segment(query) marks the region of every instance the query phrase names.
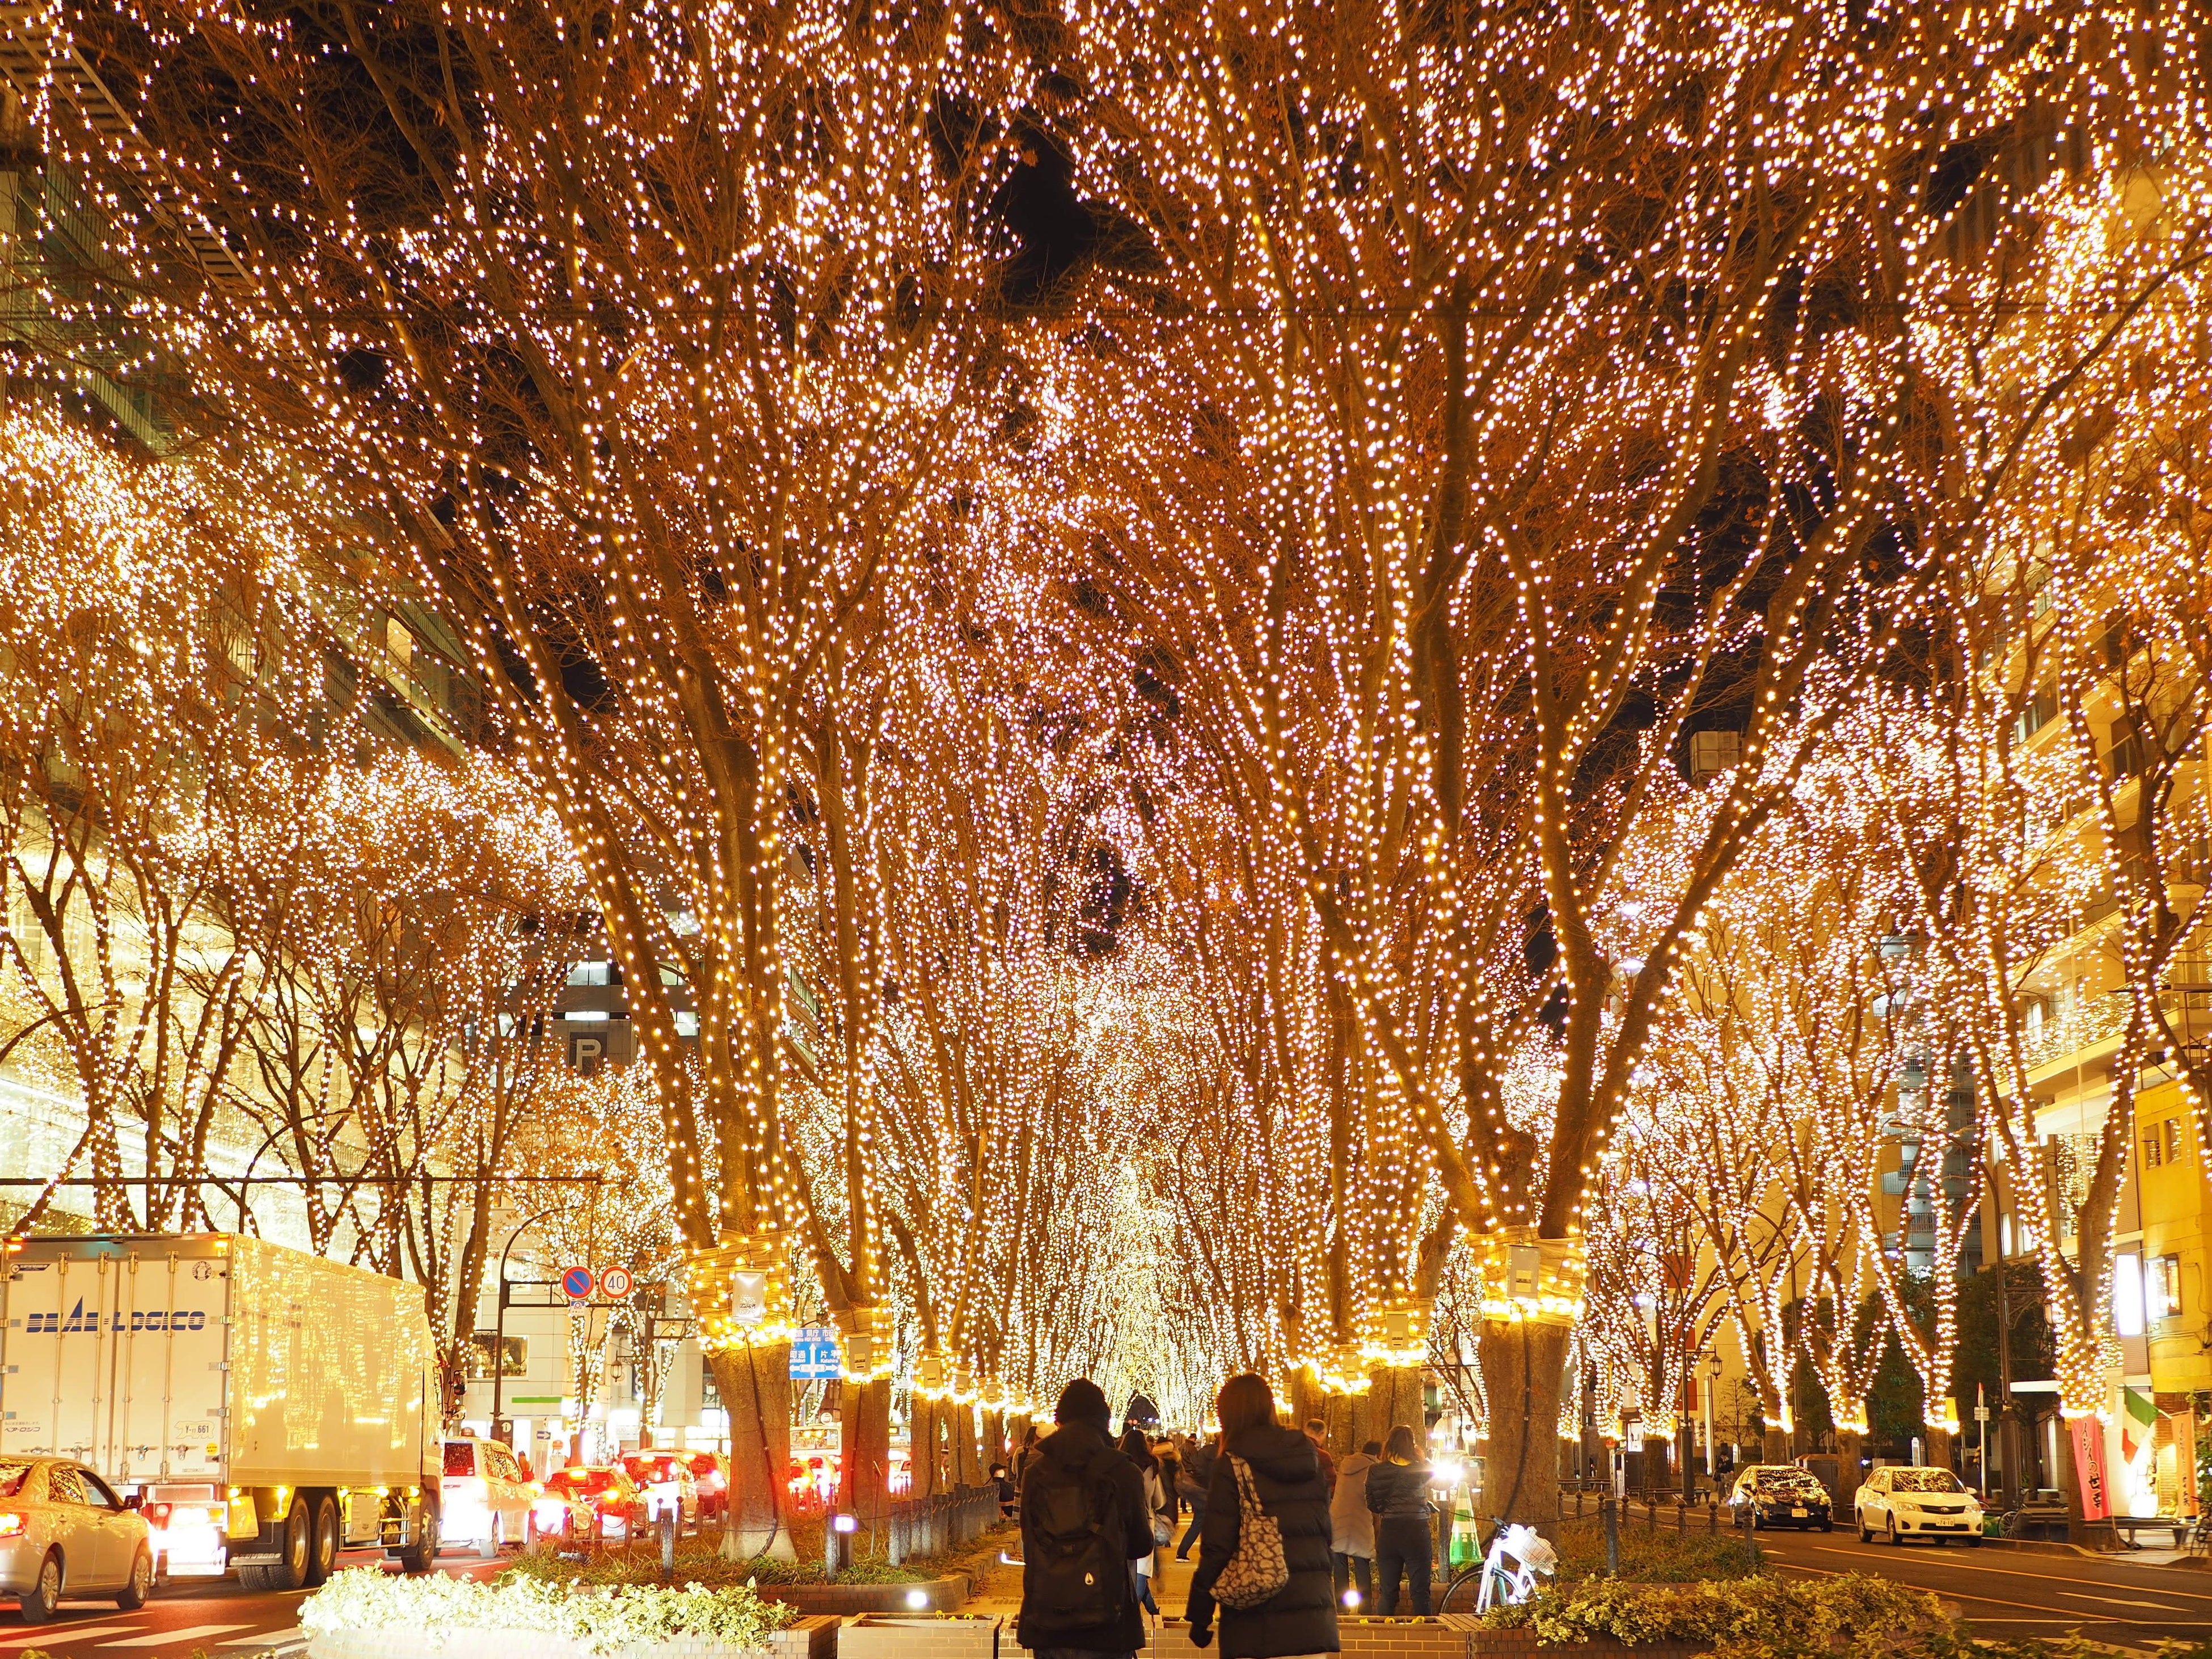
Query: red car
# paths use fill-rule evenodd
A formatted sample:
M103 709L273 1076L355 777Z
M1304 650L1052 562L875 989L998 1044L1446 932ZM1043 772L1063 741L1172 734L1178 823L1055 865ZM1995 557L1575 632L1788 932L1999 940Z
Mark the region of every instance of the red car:
M646 1523L647 1497L624 1469L609 1467L573 1467L555 1472L545 1480L544 1493L534 1501L533 1514L536 1532L540 1538L582 1540L596 1535L607 1539L628 1539L633 1527L641 1528Z
M702 1516L712 1520L719 1520L727 1511L730 1481L728 1461L717 1452L700 1451L688 1454L688 1462L698 1490Z

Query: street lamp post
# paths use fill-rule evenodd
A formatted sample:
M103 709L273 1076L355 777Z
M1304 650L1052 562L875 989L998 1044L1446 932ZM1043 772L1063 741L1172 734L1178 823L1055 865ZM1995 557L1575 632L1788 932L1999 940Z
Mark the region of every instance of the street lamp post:
M495 1346L491 1358L494 1388L491 1414L494 1437L506 1443L512 1432L502 1415L504 1364L504 1319L509 1299L507 1269L513 1245L527 1228L568 1206L556 1204L528 1218L516 1226L503 1246L499 1258L497 1310L495 1319Z

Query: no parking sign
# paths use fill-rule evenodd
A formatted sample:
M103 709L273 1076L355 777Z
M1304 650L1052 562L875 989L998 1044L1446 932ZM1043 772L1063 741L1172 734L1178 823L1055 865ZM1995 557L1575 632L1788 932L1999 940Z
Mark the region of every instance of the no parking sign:
M562 1291L570 1301L578 1302L588 1300L593 1289L594 1278L589 1267L580 1265L566 1267L560 1277Z

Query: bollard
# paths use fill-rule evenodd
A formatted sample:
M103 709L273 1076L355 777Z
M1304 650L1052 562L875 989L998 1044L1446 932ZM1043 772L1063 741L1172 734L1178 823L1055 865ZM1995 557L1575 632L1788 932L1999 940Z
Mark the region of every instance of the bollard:
M1677 1535L1684 1534L1686 1531L1687 1504L1678 1500L1677 1506Z
M678 1528L678 1516L676 1508L671 1505L663 1507L659 1518L659 1546L661 1579L664 1585L672 1584L675 1577L676 1549Z
M1753 1570L1756 1572L1760 1569L1760 1553L1755 1523L1755 1509L1747 1504L1741 1523Z
M1600 1516L1603 1529L1606 1549L1607 1570L1609 1576L1618 1577L1620 1571L1620 1544L1617 1502L1611 1494L1603 1494L1599 1500Z
M1708 1503L1709 1533L1717 1534L1719 1507L1717 1500Z

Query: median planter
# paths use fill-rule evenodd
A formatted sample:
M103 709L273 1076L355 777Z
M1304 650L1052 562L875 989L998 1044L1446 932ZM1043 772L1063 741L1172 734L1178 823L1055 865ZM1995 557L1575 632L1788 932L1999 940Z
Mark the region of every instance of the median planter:
M864 1613L845 1620L838 1635L838 1659L999 1659L1001 1619L994 1614Z
M931 1579L878 1583L819 1583L766 1584L757 1587L763 1599L781 1602L805 1613L847 1616L867 1613L921 1613L957 1611L968 1599L971 1581L966 1574L954 1573Z
M414 1579L360 1569L337 1575L300 1606L312 1659L834 1659L836 1620L828 1617L802 1618L787 1606L765 1601L749 1588L588 1586L526 1579L489 1584L435 1574Z

